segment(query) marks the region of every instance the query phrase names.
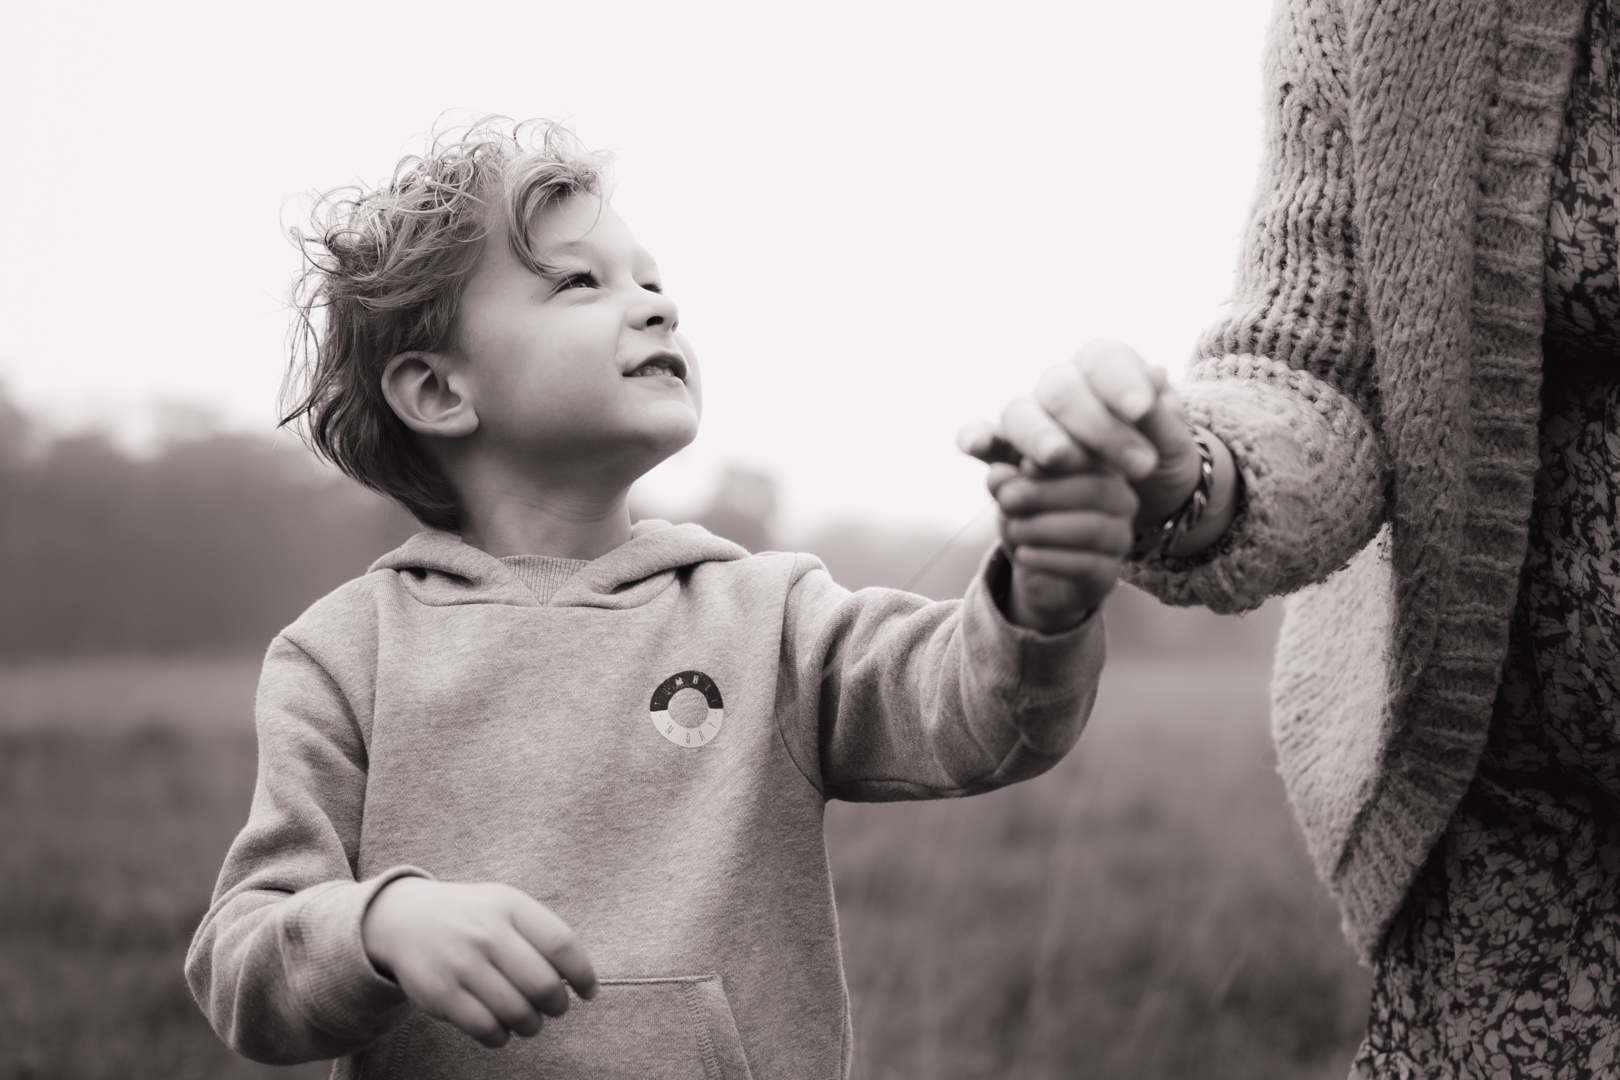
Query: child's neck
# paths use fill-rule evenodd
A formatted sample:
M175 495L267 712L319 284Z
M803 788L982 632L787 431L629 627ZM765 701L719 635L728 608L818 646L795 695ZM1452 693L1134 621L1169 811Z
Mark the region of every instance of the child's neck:
M457 497L462 541L495 556L531 555L590 560L607 553L630 539L631 527L627 488L562 488L520 482L458 485Z

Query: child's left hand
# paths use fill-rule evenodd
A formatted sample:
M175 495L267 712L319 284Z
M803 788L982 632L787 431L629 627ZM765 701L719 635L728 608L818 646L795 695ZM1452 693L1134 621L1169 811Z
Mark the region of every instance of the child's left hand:
M1138 507L1137 497L1125 477L1113 471L1088 471L1049 476L1032 467L993 462L986 482L1001 511L1001 535L1014 567L1006 614L1013 623L1045 633L1059 633L1083 622L1115 586L1133 542L1133 523Z

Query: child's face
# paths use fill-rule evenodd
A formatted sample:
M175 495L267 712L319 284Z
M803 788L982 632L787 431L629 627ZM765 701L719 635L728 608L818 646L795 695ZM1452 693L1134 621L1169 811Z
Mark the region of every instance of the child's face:
M542 216L534 240L540 262L558 269L555 274L538 276L515 258L503 230L491 232L458 308L454 352L479 421L474 437L485 447L543 468L584 468L627 483L694 439L702 406L696 359L677 333L677 308L662 292L656 264L609 205L593 195L577 195L557 203Z

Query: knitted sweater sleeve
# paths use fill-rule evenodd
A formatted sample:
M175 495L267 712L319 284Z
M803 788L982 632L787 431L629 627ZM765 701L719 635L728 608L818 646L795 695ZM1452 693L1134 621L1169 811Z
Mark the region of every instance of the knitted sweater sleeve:
M400 876L423 874L413 867L398 867L363 882L354 876L366 779L366 748L350 701L319 663L293 642L280 636L267 653L256 706L260 767L248 823L228 852L210 908L195 935L185 963L191 991L221 1038L236 1051L257 1061L286 1064L336 1057L361 1049L403 1018L408 1002L397 984L378 973L365 954L359 930L366 907L381 887Z
M800 556L786 603L776 713L790 754L808 779L829 798L868 801L954 797L989 790L1045 772L1074 745L1090 712L1102 666L1104 642L1100 615L1093 615L1071 630L1049 636L1009 623L996 602L1011 574L1006 558L994 552L962 601L936 602L894 589L843 590L813 557Z
M1293 0L1278 5L1266 61L1267 144L1229 315L1203 337L1183 391L1191 419L1215 432L1233 453L1243 483L1239 513L1227 535L1209 551L1191 559L1151 559L1132 569L1129 580L1171 604L1202 604L1218 612L1239 612L1328 577L1376 535L1385 516L1387 467L1378 429L1378 394L1363 287L1357 278L1345 20L1339 0Z

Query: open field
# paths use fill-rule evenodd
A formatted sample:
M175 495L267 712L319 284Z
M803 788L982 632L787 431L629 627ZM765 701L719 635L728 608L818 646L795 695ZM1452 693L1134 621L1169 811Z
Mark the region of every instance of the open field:
M1029 783L964 802L830 807L828 828L863 1075L871 1080L998 1077L1143 1080L1343 1078L1365 1022L1367 983L1338 933L1336 910L1314 878L1286 806L1265 726L1266 668L1220 660L1183 664L1121 660L1110 663L1093 721L1076 752L1049 774Z
M0 1076L9 1080L166 1078L202 1080L324 1076L322 1069L285 1070L262 1067L238 1058L217 1041L189 996L179 969L186 944L207 903L218 861L244 815L253 779L252 737L240 731L203 736L155 726L101 734L83 729L0 733L0 880Z
M1111 662L1095 718L1078 752L1051 774L1024 786L962 803L831 807L828 828L858 1034L857 1075L873 1080L957 1078L1341 1078L1364 1020L1366 984L1338 937L1334 910L1313 879L1285 807L1264 727L1265 666L1232 658L1180 664L1123 657ZM86 663L0 669L0 988L0 1078L213 1078L323 1075L318 1067L277 1071L237 1060L216 1042L186 993L179 968L188 935L204 909L221 854L245 816L254 765L248 715L253 663Z

